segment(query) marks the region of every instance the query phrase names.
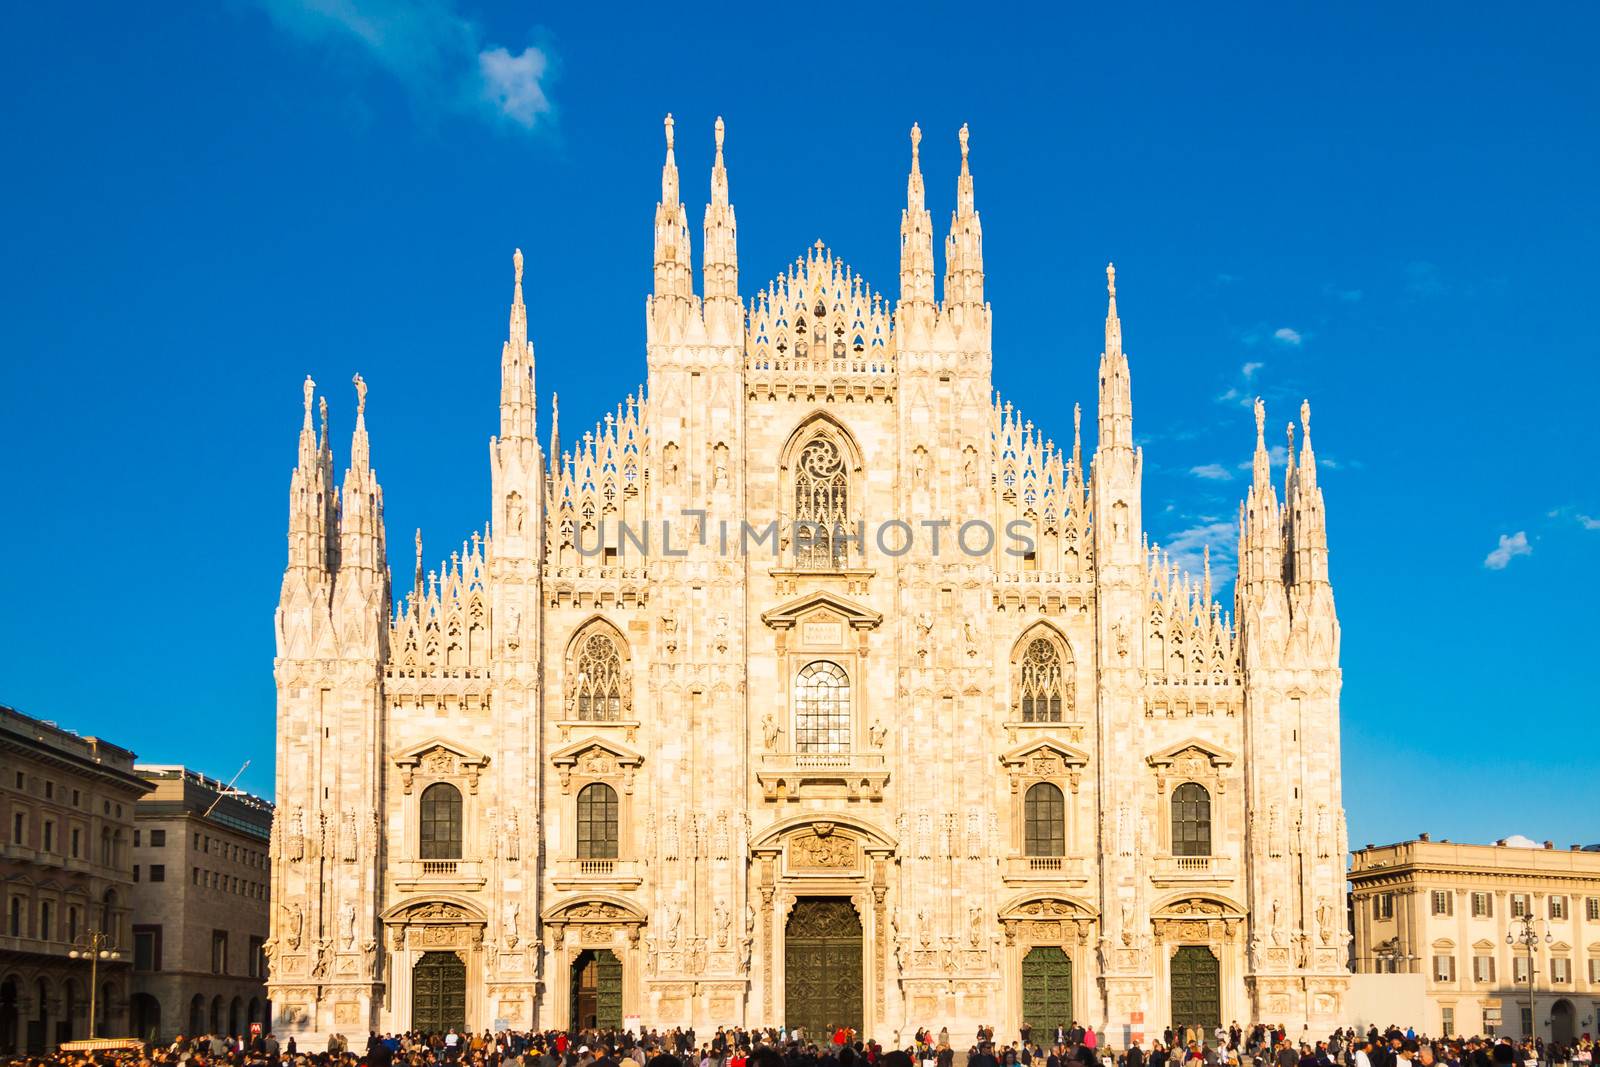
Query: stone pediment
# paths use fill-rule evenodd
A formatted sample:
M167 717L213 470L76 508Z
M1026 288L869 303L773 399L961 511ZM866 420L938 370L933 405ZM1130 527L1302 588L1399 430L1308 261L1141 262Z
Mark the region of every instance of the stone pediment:
M1001 754L1000 762L1009 768L1034 771L1042 776L1059 772L1064 768L1085 766L1089 761L1089 755L1074 746L1052 737L1034 738L1016 746Z
M1013 901L1000 910L1001 921L1051 920L1060 919L1088 919L1096 917L1097 912L1092 906L1069 898L1030 896Z
M418 900L413 898L399 903L384 912L381 917L385 924L434 924L485 923L485 917L478 909L461 902L439 899Z
M480 774L489 761L488 755L458 742L435 736L402 749L390 756L401 772L403 792L408 795L412 792L414 775L419 772L429 776L444 777L466 776L470 791L475 794Z
M553 765L571 767L602 755L610 758L617 766L636 767L643 763L643 756L628 746L595 736L589 736L564 746L550 755Z
M1234 764L1237 758L1231 753L1212 743L1196 737L1192 737L1147 756L1147 761L1152 767L1182 769L1190 767L1219 769Z
M1473 944L1473 949L1481 951L1494 951L1497 947L1495 943L1487 939L1481 939Z
M566 745L551 755L551 762L556 767L563 794L570 792L573 775L598 780L621 780L623 793L632 794L635 773L643 761L643 756L632 749L617 742L590 736Z
M781 630L791 629L801 622L815 618L820 620L826 614L828 621L836 621L853 630L875 629L882 621L882 614L828 590L816 590L805 594L763 614L762 621L771 628Z
M1243 910L1232 904L1216 898L1191 896L1174 900L1155 910L1154 915L1161 918L1190 919L1239 919L1244 917Z
M646 922L646 916L623 898L607 895L587 894L581 897L567 899L550 906L541 915L542 921L550 924L581 924L604 923L638 925Z

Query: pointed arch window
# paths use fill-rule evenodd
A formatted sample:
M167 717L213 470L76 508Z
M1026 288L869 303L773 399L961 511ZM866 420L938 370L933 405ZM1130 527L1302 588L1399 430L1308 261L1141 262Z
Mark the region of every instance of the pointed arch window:
M796 557L798 566L828 569L842 568L847 560L849 495L849 482L843 457L837 444L827 436L818 434L805 445L797 459L794 480L794 502Z
M577 858L582 859L615 859L618 855L618 798L614 789L605 783L591 783L580 790L577 800Z
M625 704L625 678L622 655L615 640L609 633L596 631L588 634L580 641L576 664L574 704L577 719L587 721L615 721L621 719Z
M1063 793L1059 787L1049 782L1038 782L1028 788L1024 800L1024 855L1031 857L1056 857L1065 855L1065 809Z
M805 666L797 675L794 694L795 714L795 751L806 753L829 753L848 752L851 748L851 696L849 679L841 667L829 661L816 661Z
M1187 782L1174 789L1171 802L1172 848L1173 856L1211 856L1211 799L1208 791L1198 783Z
M419 854L421 859L461 859L463 844L462 819L462 798L458 788L448 783L438 782L427 787L422 794L420 804Z
M1021 655L1015 660L1016 715L1022 722L1061 722L1072 705L1073 683L1070 671L1071 659L1059 642L1036 631L1036 635L1023 641Z

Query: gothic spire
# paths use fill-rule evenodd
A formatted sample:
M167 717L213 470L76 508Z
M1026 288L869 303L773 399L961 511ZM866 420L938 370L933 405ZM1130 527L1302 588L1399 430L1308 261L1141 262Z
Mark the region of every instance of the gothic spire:
M519 248L513 253L514 287L508 338L503 345L500 409L500 436L502 440L527 439L532 441L536 436L535 379L534 353L527 337L527 317L523 294L523 276L524 258Z
M353 382L357 395L357 415L352 437L350 466L346 470L342 489L339 522L340 542L339 565L341 576L352 567L372 574L387 574L386 552L384 546L382 491L370 462L370 444L364 418L367 387L361 375L355 374Z
M1105 344L1100 363L1099 383L1099 438L1096 451L1103 451L1109 448L1133 449L1131 398L1131 386L1128 363L1122 349L1121 326L1116 303L1115 268L1109 263L1106 269L1108 293L1108 308L1105 326Z
M560 461L559 401L557 393L552 392L552 417L549 461L553 470L557 469Z
M705 213L704 234L703 295L708 326L715 320L731 335L742 321L742 309L738 293L737 236L735 214L729 198L729 185L723 150L725 126L719 116L714 125L715 155L711 178L711 197Z
M969 164L969 129L964 123L958 134L961 152L961 170L958 178L957 201L946 243L946 272L944 286L945 306L983 305L983 289L982 230L975 204L974 186Z
M920 167L919 148L922 135L919 126L914 124L911 130L912 159L907 191L907 205L902 214L901 233L901 258L900 301L903 306L931 309L934 304L931 217L925 205L925 191Z
M325 401L323 440L319 443L312 416L316 382L308 375L303 384L303 423L299 434L297 463L291 476L288 534L289 546L287 570L327 573L333 569L330 542L337 513L333 502L328 458L325 453Z
M674 152L674 121L669 113L664 120L666 152L662 173L662 192L655 219L654 294L657 301L672 303L689 303L693 298L689 239L685 209L679 197L679 181Z

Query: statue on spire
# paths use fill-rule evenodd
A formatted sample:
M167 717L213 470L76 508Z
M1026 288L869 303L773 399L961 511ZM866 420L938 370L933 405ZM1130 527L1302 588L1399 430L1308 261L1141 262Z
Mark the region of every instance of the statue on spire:
M315 382L311 376L307 375L303 384L304 408L306 425L310 426L315 386Z
M666 146L670 153L674 146L674 120L672 114L668 113L665 117L664 122Z
M1264 447L1265 408L1262 400L1258 395L1254 401L1254 413L1257 431L1258 445Z
M520 291L523 279L524 258L520 248L515 248L513 258L515 280L515 284Z
M364 415L364 410L367 391L367 386L361 375L358 373L353 376L353 383L357 392L358 400L357 413L359 417Z
M969 129L967 124L964 122L959 131L958 136L961 152L963 172L965 172L968 164L969 146Z

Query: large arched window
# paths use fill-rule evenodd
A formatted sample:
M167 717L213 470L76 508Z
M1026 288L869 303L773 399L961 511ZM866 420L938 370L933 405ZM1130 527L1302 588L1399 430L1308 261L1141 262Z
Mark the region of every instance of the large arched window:
M580 790L577 800L577 855L579 859L605 859L618 857L618 801L616 791L604 783L591 783Z
M422 794L420 805L420 858L425 859L459 859L462 855L463 836L462 827L462 799L459 790L447 783L436 783L427 787Z
M1056 857L1065 855L1065 805L1061 789L1052 783L1040 782L1029 787L1024 798L1024 853L1028 856Z
M609 633L597 630L590 633L582 639L577 660L575 682L575 706L577 719L592 721L614 721L622 718L624 677L622 658L616 643Z
M795 464L794 487L794 504L796 559L798 566L829 569L843 567L846 561L849 527L849 485L844 460L837 443L820 433L803 447Z
M849 678L838 665L827 661L816 661L802 668L796 679L794 696L795 710L795 751L815 753L848 752L851 748L851 699Z
M1173 856L1211 856L1211 803L1208 791L1198 783L1188 782L1177 787L1171 796L1172 852Z
M1028 644L1022 658L1019 681L1021 720L1025 722L1061 722L1064 702L1064 682L1061 655L1055 643L1043 637L1035 637Z

